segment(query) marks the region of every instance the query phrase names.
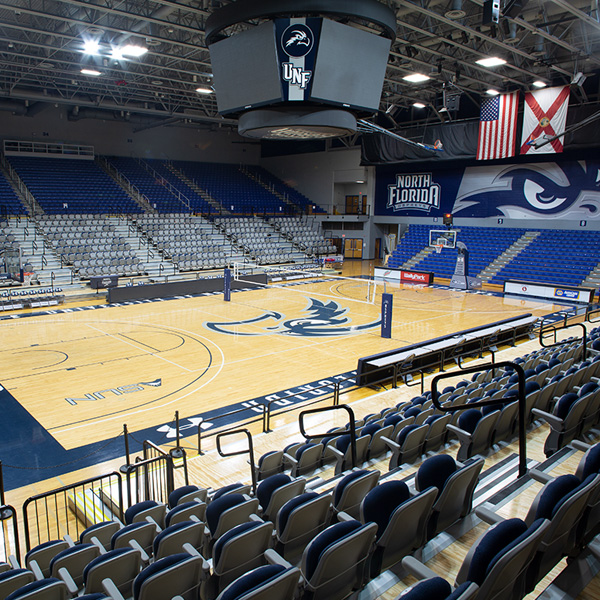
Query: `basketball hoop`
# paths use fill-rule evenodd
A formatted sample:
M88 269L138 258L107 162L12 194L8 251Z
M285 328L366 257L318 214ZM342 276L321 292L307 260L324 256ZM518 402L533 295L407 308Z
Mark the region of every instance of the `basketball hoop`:
M436 244L435 243L434 247L436 251L438 254L442 252L441 251L443 247L443 245L439 244L440 245Z

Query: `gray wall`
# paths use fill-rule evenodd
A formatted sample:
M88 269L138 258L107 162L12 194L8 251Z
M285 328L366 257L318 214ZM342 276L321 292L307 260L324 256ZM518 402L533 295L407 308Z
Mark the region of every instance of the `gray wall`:
M135 132L143 124L130 122L89 118L76 121L70 121L65 107L50 106L34 116L15 116L8 112L0 112L0 135L2 140L8 139L32 141L70 143L94 146L96 154L192 161L257 164L260 156L260 144L243 138L229 128L220 128L216 125L190 124L186 126L162 126Z

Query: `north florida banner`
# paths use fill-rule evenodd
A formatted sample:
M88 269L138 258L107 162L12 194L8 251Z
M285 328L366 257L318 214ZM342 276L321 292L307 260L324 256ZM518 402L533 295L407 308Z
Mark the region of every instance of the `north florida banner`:
M568 161L512 165L488 165L446 168L436 166L432 169L408 169L409 165L381 166L377 167L375 214L381 216L394 216L437 217L449 212L458 218L468 218L503 217L515 219L531 218L561 220L600 220L600 160Z

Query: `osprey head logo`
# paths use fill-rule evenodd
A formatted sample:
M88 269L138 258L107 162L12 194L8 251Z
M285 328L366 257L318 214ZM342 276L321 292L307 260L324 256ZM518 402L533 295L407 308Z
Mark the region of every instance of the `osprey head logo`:
M282 47L287 55L294 58L299 58L307 55L312 49L314 37L310 28L303 24L290 25L282 34L281 43Z
M452 211L453 214L466 217L473 216L505 216L511 218L545 217L554 219L573 218L585 219L600 218L600 164L596 161L579 161L581 162L550 163L495 169L487 169L477 172L478 167L472 172L467 168Z
M287 319L283 314L273 311L267 311L260 316L252 319L228 322L205 322L204 327L225 334L240 336L256 336L273 335L330 337L344 335L352 335L381 326L381 320L359 325L349 325L351 318L346 314L350 311L334 301L323 302L313 298L308 298L309 304L304 310L307 316L299 318ZM273 325L266 325L270 321L275 321Z

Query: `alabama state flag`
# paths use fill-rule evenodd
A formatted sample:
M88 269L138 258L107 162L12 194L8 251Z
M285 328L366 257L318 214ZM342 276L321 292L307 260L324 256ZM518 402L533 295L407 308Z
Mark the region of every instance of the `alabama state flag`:
M557 138L539 148L535 148L535 144L562 133L565 131L570 89L568 85L560 87L546 88L525 94L522 136L520 154L536 154L559 153L563 151L563 138Z

